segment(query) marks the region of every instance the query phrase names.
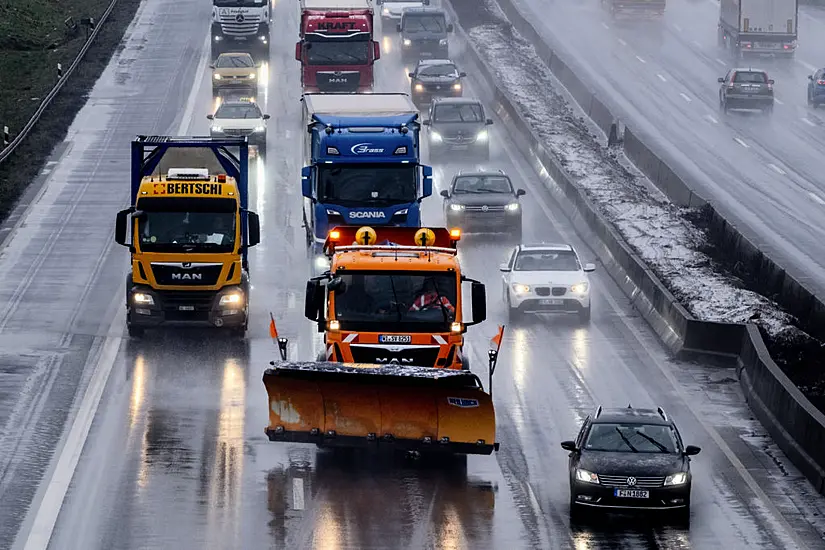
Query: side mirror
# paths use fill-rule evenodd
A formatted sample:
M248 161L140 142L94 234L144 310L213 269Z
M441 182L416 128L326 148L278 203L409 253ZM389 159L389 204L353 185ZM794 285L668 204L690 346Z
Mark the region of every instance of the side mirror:
M594 263L588 263L584 265L583 270L585 272L591 272L595 271L596 267Z
M300 61L301 61L302 55L302 46L301 42L297 42L295 45L295 60Z
M523 189L518 189L516 192L516 196L522 196L526 195L526 191Z
M248 247L253 247L260 243L260 227L259 216L254 212L247 212L248 238L247 236Z
M451 23L446 26L446 30L449 34L450 33L454 32L454 27Z
M215 65L214 64L210 64L209 67L211 69L215 69Z
M372 42L373 52L373 60L379 60L381 56L380 47L379 42L375 41Z
M301 172L302 184L302 194L304 197L312 199L312 182L311 178L312 174L312 167L308 166L302 168Z
M409 72L408 75L410 78L414 78L415 77L415 73L413 72Z
M574 452L578 449L576 449L575 441L562 441L561 443L561 447L565 450L572 452Z
M433 171L431 166L423 165L422 167L423 177L423 181L422 198L428 197L432 195L433 185Z
M808 75L807 79L808 77L808 81L809 80L813 81L813 75Z
M511 272L511 269L508 264L504 263L502 263L499 268L501 272L506 273Z
M484 321L487 316L486 293L485 285L482 283L473 281L471 289L472 307L473 324L478 324Z
M493 125L493 120L488 118L486 121L486 124L489 125Z
M209 120L213 120L214 119L214 115L210 114L205 117Z
M449 191L447 190L442 190L440 193L441 196L445 198L449 198L450 196Z
M431 125L431 121L429 120L424 120L422 123L422 125L426 126L430 126Z
M697 446L692 445L688 445L685 449L684 454L687 456L694 456L699 454L701 450L701 448Z
M724 77L719 77L717 80L717 82L722 83L726 82L725 81Z
M467 73L465 72L460 72L459 75L460 78L466 77L467 75Z
M264 114L263 117L264 120L268 120L272 117L268 114Z
M775 83L774 79L769 79L768 82L768 84L772 84L771 85L775 84Z
M128 223L129 215L134 212L134 208L130 207L129 209L122 210L118 212L116 217L115 238L115 242L123 246L130 246L126 241L126 236L129 224Z
M397 32L401 33L402 31L402 26L400 23L396 25L396 28Z
M345 293L347 289L347 285L341 277L334 277L328 282L327 286L328 290L341 294Z
M429 6L430 4L430 0L423 0L423 2L422 2L424 6Z
M320 282L315 280L309 280L306 285L305 306L305 316L312 321L320 321L321 312L323 308L324 289Z

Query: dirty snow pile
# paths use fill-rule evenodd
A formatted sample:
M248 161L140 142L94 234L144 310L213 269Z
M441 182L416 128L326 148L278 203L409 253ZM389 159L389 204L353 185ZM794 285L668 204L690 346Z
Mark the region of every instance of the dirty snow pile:
M696 318L709 321L738 322L755 322L772 336L799 331L791 326L793 318L779 309L777 304L756 293L737 287L732 279L714 271L711 259L699 250L707 243L704 234L687 217L692 211L674 205L653 195L638 178L624 167L614 152L602 147L588 130L585 122L574 114L564 98L555 90L556 80L531 45L514 31L496 4L488 0L483 0L489 11L488 24L465 28L475 48L496 76L501 87L518 107L523 117L543 141L545 148L554 155L585 191L591 200L614 225L628 243L655 272L674 295Z

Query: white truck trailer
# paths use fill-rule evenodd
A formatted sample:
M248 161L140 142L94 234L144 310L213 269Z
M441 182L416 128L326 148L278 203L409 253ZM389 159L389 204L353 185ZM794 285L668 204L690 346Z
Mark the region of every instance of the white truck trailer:
M719 46L729 49L736 58L750 56L793 57L797 44L798 0L721 0L718 28L718 38Z

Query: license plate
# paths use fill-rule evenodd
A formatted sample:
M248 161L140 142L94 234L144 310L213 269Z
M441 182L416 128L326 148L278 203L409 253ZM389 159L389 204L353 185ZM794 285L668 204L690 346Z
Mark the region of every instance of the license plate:
M379 335L379 343L407 344L411 343L411 335Z
M178 306L178 310L181 311L194 311L195 309L195 307L190 305L180 305L182 306Z
M649 491L645 490L625 489L614 489L614 496L620 498L634 498L645 499L649 498Z
M540 305L563 305L564 301L560 299L542 299L539 301Z
M466 150L470 147L467 145L454 145L453 148L455 150Z
M233 39L236 41L247 41L247 37L237 37Z

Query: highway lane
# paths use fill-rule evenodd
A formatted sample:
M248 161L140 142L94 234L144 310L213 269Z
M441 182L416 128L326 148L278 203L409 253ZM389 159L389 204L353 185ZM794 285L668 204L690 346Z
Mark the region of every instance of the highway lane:
M472 457L445 465L385 461L316 451L312 446L270 444L263 435L267 404L260 374L276 351L267 335L268 310L275 313L281 333L292 338L292 357L313 358L319 339L302 315L304 281L309 271L300 225L298 181L300 150L294 138L300 129L298 77L289 45L298 17L286 3L278 6L268 90L258 96L272 117L266 166L255 161L251 207L261 215L264 241L251 252L253 321L247 342L232 343L218 336L174 332L122 345L59 520L51 548L118 548L187 546L211 548L290 547L610 548L628 546L716 548L720 546L793 547L793 536L813 543L824 506L749 417L731 371L668 361L651 332L605 273L599 271L593 279L596 294L592 321L588 328L560 319L530 321L507 333L495 387L502 452L494 457ZM637 406L663 404L677 418L687 439L705 447L695 462L694 519L690 533L664 525L645 526L618 518L602 527L569 528L564 454L557 443L574 435L582 416L598 403L623 406L630 402ZM571 240L588 260L594 257L565 226L562 212L541 193L538 179L519 156L497 120L491 166L504 169L529 189L525 207L525 240ZM482 376L486 343L505 314L500 304L497 265L508 247L472 236L466 238L461 256L467 273L488 283L491 319L469 331L476 371ZM408 84L392 47L379 66L380 89L402 91ZM207 75L194 79L197 92L190 133L204 133L211 100ZM440 222L440 198L425 201L425 221ZM436 167L439 191L459 165ZM748 475L759 480L761 493L748 486Z
M825 188L819 176L822 168L821 151L824 143L821 114L806 107L805 86L823 45L823 35L809 17L800 17L800 45L796 61L735 61L717 46L718 3L710 2L670 1L663 22L611 21L595 1L576 3L517 0L517 5L542 28L556 36L577 59L604 93L613 97L629 117L627 121L651 133L669 152L702 175L707 197L720 204L754 231L763 249L795 268L810 281L819 294L825 295L825 278L822 274L822 239L824 230L820 222L825 206ZM728 69L741 64L766 67L775 79L778 104L771 120L750 113L732 112L726 115L719 111L717 77L725 75Z

